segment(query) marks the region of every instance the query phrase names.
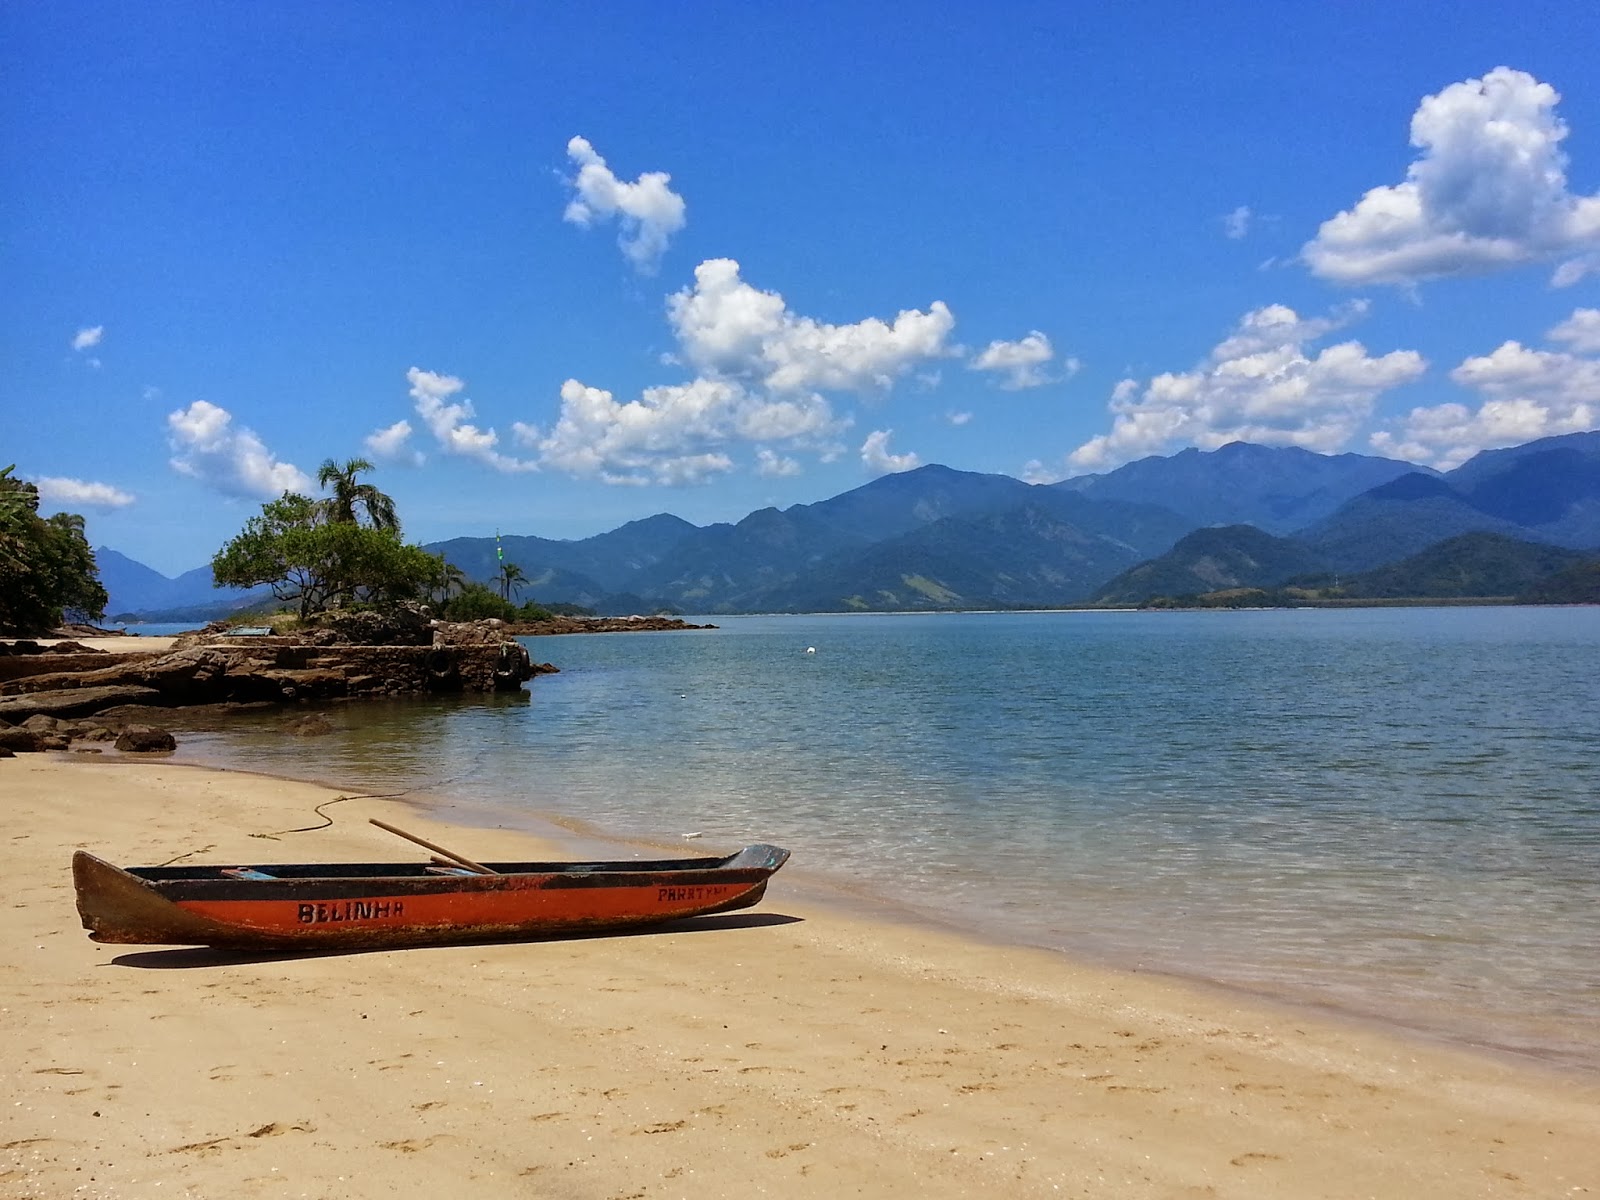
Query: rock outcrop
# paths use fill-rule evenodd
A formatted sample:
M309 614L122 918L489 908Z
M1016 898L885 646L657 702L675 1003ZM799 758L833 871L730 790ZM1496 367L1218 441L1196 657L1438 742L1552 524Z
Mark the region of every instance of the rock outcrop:
M716 629L715 625L697 625L672 617L633 615L620 617L588 617L554 616L546 620L531 622L519 622L506 627L509 631L521 636L538 636L579 633L635 632L679 630Z
M0 719L19 723L37 714L58 718L77 717L129 704L180 707L204 704L296 701L428 693L514 691L536 674L555 671L554 667L533 664L524 645L509 639L499 622L432 627L425 618L363 621L374 614L344 614L342 619L296 635L244 635L210 631L183 637L170 653L115 655L80 654L27 656L29 663L46 662L53 668L0 679ZM387 637L390 641L357 645L345 639L353 635Z
M158 703L161 695L156 689L138 684L72 685L60 688L51 687L15 695L0 695L0 718L24 724L29 718L40 714L57 718L86 716L117 705ZM58 679L62 676L36 676L29 679Z

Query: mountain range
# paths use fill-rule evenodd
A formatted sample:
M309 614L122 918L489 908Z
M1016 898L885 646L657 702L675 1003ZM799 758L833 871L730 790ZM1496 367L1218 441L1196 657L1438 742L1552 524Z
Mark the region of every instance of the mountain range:
M1046 485L933 465L890 475L817 503L758 510L737 522L698 526L664 513L576 542L507 535L499 546L527 577L522 597L619 613L665 608L690 613L917 610L1067 606L1091 601L1129 603L1232 586L1275 586L1290 578L1321 573L1353 576L1402 561L1465 534L1488 534L1512 542L1600 554L1600 431L1564 435L1481 454L1445 474L1392 459L1239 443L1143 459L1109 472ZM104 547L96 552L115 614L248 604L252 596L212 590L207 567L170 580ZM497 571L496 539L481 536L429 544L472 578L488 581Z

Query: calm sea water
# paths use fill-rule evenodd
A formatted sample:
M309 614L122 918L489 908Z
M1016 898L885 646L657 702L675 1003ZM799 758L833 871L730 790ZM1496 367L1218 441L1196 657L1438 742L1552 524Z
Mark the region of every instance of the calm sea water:
M202 628L205 622L201 621L192 621L185 623L144 623L128 624L120 627L129 635L152 637L164 637L194 631Z
M1600 609L1483 608L1189 613L1076 613L716 618L718 631L528 639L533 655L563 668L530 684L528 697L351 705L333 710L337 733L314 741L282 736L275 717L249 729L188 739L184 753L387 791L409 786L471 801L484 821L548 811L607 832L673 841L696 831L712 846L767 839L795 850L795 866L981 933L1271 994L1595 1071L1600 1056Z

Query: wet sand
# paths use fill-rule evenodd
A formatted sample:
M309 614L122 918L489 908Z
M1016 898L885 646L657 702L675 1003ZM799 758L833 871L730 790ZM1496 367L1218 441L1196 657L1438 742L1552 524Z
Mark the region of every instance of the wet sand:
M123 864L402 859L412 850L364 821L381 816L481 859L561 856L560 848L516 832L449 827L449 809L424 817L394 801L355 798L327 807L331 827L285 834L322 821L312 809L342 794L312 785L107 755L27 755L0 761L6 906L0 912L0 1012L8 1048L0 1136L0 1197L278 1196L389 1197L421 1194L562 1197L868 1196L1377 1197L1578 1196L1600 1194L1600 1087L1142 975L1087 968L1051 953L998 947L918 928L873 921L807 902L780 872L760 908L632 936L309 957L94 945L78 926L67 864L78 846Z

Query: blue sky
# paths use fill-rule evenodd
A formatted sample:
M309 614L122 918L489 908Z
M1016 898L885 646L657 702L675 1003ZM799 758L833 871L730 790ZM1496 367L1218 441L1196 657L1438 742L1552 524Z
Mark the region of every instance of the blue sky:
M61 4L0 8L0 351L0 460L40 483L49 507L84 512L92 538L171 574L203 563L277 490L303 486L324 458L372 457L414 540L507 533L580 538L664 510L701 524L823 498L919 462L1044 480L1236 438L1453 465L1479 449L1600 424L1600 6L1414 4L753 5Z

